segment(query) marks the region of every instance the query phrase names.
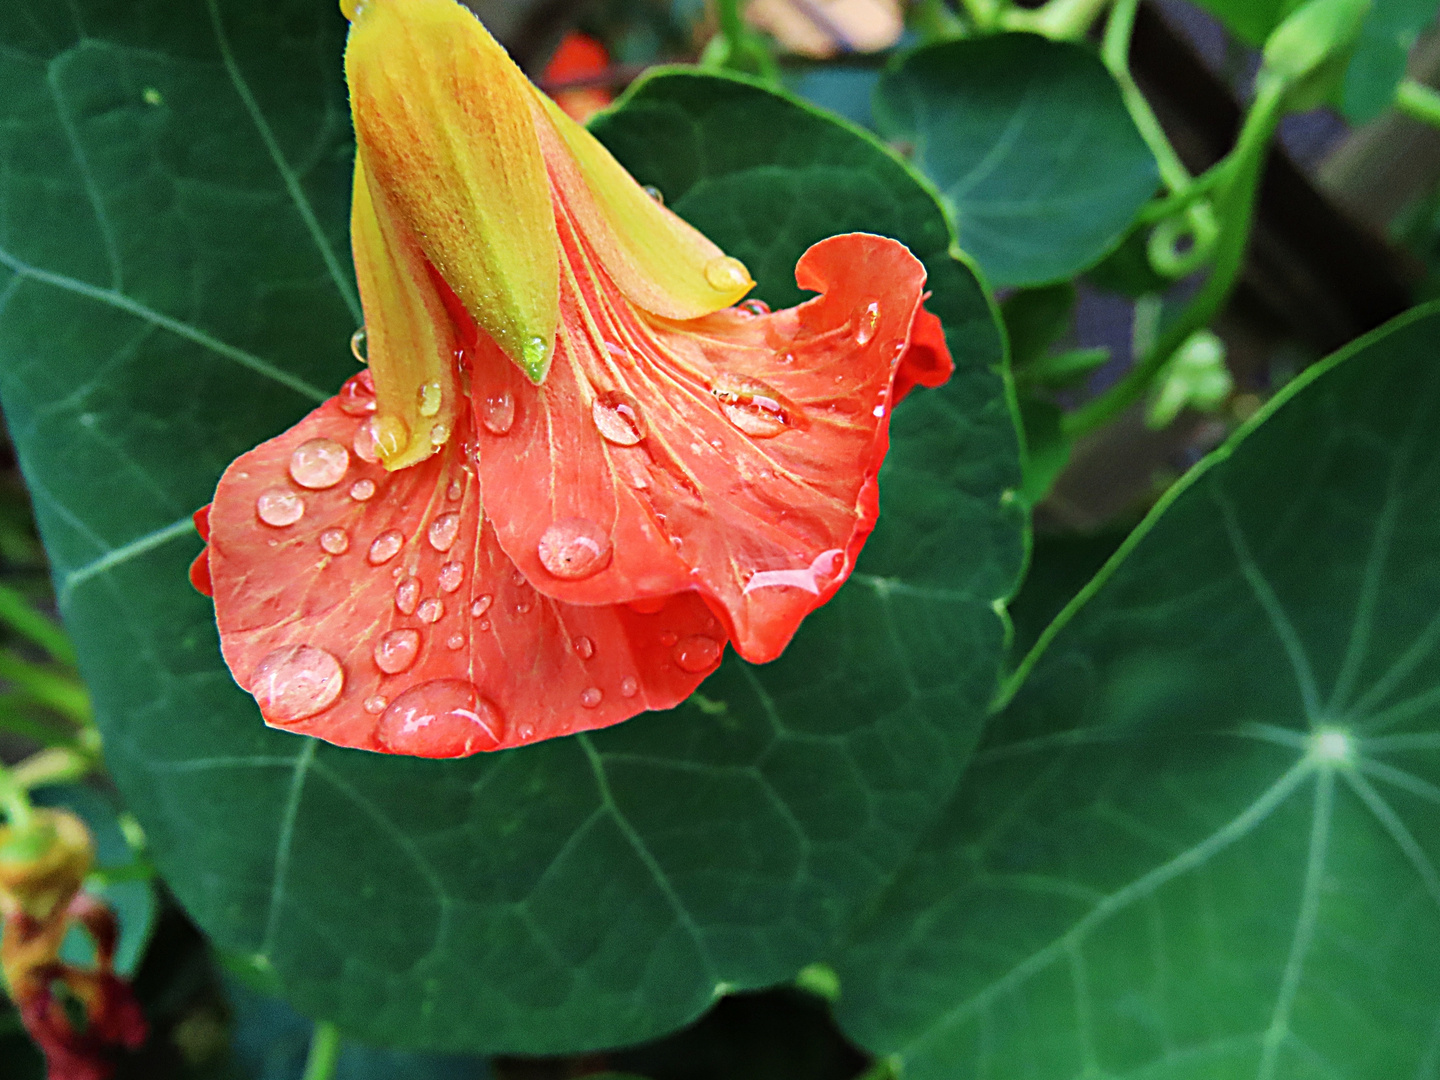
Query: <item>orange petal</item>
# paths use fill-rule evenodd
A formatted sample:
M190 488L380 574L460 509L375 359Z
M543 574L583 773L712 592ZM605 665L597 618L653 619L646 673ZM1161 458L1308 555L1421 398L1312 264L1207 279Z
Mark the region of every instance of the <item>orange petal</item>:
M847 577L877 515L876 476L888 445L891 388L921 302L925 272L918 260L894 240L863 234L834 237L810 248L797 267L797 282L823 294L797 308L768 315L732 309L684 324L652 319L633 306L606 275L573 222L560 222L567 272L561 291L562 321L552 373L543 388L529 385L481 337L470 356L479 432L478 459L485 489L498 493L487 508L501 546L537 590L569 604L608 604L697 588L723 616L739 654L751 661L778 657L806 614L826 601ZM505 404L505 424L488 423L495 402Z
M678 705L719 663L724 641L722 626L693 591L671 598L649 615L620 605L579 607L542 596L531 587L503 552L481 510L481 488L465 450L474 443L466 415L446 449L420 464L392 473L349 452L365 420L341 406L357 397L352 388L318 408L294 428L239 458L222 477L211 512L209 557L222 650L236 681L257 697L268 723L344 746L429 757L457 757L614 724L644 710ZM295 454L318 439L348 450L345 470L324 487L303 486L292 479ZM496 354L501 367L531 385Z
M933 388L943 385L953 374L955 366L946 342L943 325L937 317L922 307L918 313L913 327L910 342L897 373L892 398L897 405L916 385Z

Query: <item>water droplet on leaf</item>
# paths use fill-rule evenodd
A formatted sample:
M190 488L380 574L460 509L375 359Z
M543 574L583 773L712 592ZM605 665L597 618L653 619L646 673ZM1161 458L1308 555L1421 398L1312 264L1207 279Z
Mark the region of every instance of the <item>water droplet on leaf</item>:
M311 490L322 490L332 487L341 481L349 467L349 453L343 445L328 438L316 438L304 442L293 451L289 464L289 474L296 484Z
M645 438L646 430L636 400L620 392L608 392L598 396L592 406L592 420L604 439L618 446L634 446Z
M257 498L256 507L257 515L262 522L270 526L279 528L293 525L303 517L305 510L304 502L298 495L284 488L274 488L264 492Z
M419 632L413 629L400 629L388 632L381 637L374 647L373 656L376 666L382 672L389 675L399 674L409 669L417 658L421 641Z
M281 723L295 722L316 715L331 706L339 696L344 686L344 672L337 658L327 651L307 645L294 645L278 649L265 656L257 666L251 678L250 692L256 699L264 716L269 720Z
M398 696L384 712L376 731L377 741L392 751L429 757L458 757L498 747L503 735L503 718L498 708L481 694L473 684L461 680L444 679L423 683Z
M549 573L564 580L580 580L594 575L608 565L611 557L611 542L608 534L593 522L583 518L566 518L552 523L541 536L537 548L539 560Z

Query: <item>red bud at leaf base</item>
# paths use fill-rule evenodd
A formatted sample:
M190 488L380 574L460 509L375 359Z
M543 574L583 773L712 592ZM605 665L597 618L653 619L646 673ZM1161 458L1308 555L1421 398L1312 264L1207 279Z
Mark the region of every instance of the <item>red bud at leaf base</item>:
M469 13L450 0L368 0L355 15L347 62L359 136L354 239L372 365L292 429L237 459L221 478L192 580L213 592L225 661L270 724L351 747L430 757L456 757L596 728L681 702L719 665L727 642L754 663L778 657L804 617L841 587L874 525L892 405L911 385L939 385L952 368L938 321L923 311L925 268L898 242L862 233L833 237L809 249L795 270L798 284L820 295L793 309L773 313L757 301L730 308L752 285L746 268L648 196L596 140L529 84ZM543 335L543 363L515 348L530 333Z

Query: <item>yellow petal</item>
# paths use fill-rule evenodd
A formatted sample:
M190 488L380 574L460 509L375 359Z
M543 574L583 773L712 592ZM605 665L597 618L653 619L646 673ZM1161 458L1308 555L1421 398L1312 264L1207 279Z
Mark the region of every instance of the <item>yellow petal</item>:
M375 444L385 468L395 470L423 461L447 442L462 399L454 358L457 345L453 325L418 244L389 204L384 192L376 191L366 174L364 153L357 153L352 204L352 242L357 279L365 312L367 357L376 389Z
M709 239L651 197L597 140L537 89L530 87L542 152L557 190L610 276L629 299L650 313L670 319L693 319L735 304L755 285L743 264L728 256Z
M542 381L552 352L558 317L558 243L548 181L530 107L530 83L473 15L453 0L367 0L356 5L346 53L346 68L358 145L376 191L383 193L417 239L422 250L476 321L535 382Z

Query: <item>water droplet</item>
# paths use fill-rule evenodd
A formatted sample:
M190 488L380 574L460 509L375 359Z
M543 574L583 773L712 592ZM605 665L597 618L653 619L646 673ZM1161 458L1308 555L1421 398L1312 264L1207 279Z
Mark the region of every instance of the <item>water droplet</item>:
M669 596L659 596L634 600L627 603L627 607L638 614L647 615L656 614L665 608L669 600Z
M755 438L771 438L788 430L792 421L793 407L786 399L763 382L741 376L723 374L717 377L711 389L725 416L739 430Z
M380 457L375 441L374 418L364 423L357 429L352 441L352 448L355 454L361 461L371 464L379 463Z
M766 302L757 298L752 298L744 301L738 306L738 310L752 317L761 317L771 314L771 309Z
M344 554L348 551L350 543L349 536L343 528L332 528L324 531L320 534L319 541L320 546L326 553L337 556Z
M471 611L472 617L479 618L490 608L493 602L493 596L486 594L481 596L472 604Z
M660 634L658 639L661 645L667 647L675 645L678 640L678 634L673 631L665 631Z
M305 504L299 496L285 488L273 488L264 492L256 499L256 514L262 522L273 527L285 527L295 524L304 516Z
M379 670L389 675L399 674L409 669L414 663L418 655L421 639L419 632L413 629L401 629L391 631L383 635L376 644L373 651L374 662Z
M518 615L524 615L529 613L533 607L533 600L528 597L517 602L514 607L514 613Z
M448 551L454 544L459 534L461 523L460 515L455 512L448 512L437 517L430 525L427 534L428 541L434 550L441 552Z
M428 418L438 415L442 402L442 390L441 383L437 380L430 380L423 384L417 392L417 408L420 416Z
M619 446L634 446L645 438L646 430L636 401L628 395L617 392L607 392L598 396L592 406L592 420L604 439Z
M620 690L622 697L629 699L635 696L639 688L638 682L633 676L627 676L621 681Z
M528 741L534 738L535 734L535 729L533 725L527 723L519 726L518 731L519 738L524 741Z
M857 345L863 346L868 344L873 338L880 319L880 303L871 301L858 315L855 339Z
M367 334L366 327L363 325L352 334L350 341L350 348L356 360L362 364L368 364Z
M446 642L447 647L453 651L457 651L464 647L465 641L464 635L460 633L455 633L450 636Z
M873 416L878 419L883 417L885 413L885 408L883 404L877 404L872 411Z
M512 571L511 579L513 584L517 586L524 586L528 585L527 580L522 572L518 568Z
M677 665L683 670L692 673L700 673L708 671L718 663L722 652L722 646L712 638L701 635L691 635L678 642L673 651L673 656Z
M598 687L591 687L582 691L580 698L581 705L588 709L593 709L599 706L603 698L603 693Z
M526 341L522 347L522 353L523 367L531 371L542 371L548 367L551 351L551 343L540 337L535 337Z
M378 714L384 711L388 704L388 700L385 696L376 694L366 698L364 705L365 711L371 714Z
M473 684L462 680L442 679L419 684L397 697L384 712L376 731L377 740L388 749L396 752L436 758L459 757L498 747L503 736L503 718L498 708L481 694Z
M590 577L602 570L609 563L611 556L611 544L609 536L595 523L583 518L565 518L552 523L541 536L537 546L538 558L547 571L554 576L566 580L579 580Z
M348 415L356 417L367 416L375 412L376 406L375 390L371 373L367 370L358 373L347 380L342 386L338 395L339 404L342 411Z
M373 497L376 491L376 486L373 480L367 478L363 478L352 485L349 492L352 499L359 501L365 501Z
M330 707L340 695L344 684L344 672L337 658L327 651L307 645L292 645L272 651L261 660L251 677L250 692L256 699L266 719L280 723L296 722L315 715Z
M410 443L410 433L405 421L399 417L388 415L377 415L369 421L375 451L381 460L392 458L403 452Z
M747 269L743 263L733 257L721 256L709 261L704 268L704 276L711 287L717 291L728 292L744 288L752 283Z
M464 566L460 562L446 562L441 566L438 576L439 587L443 592L452 593L458 590L463 583L464 575Z
M493 435L502 436L508 433L513 426L516 412L514 399L507 389L498 393L486 396L477 403L477 410L482 426Z
M651 200L660 205L664 205L664 199L663 194L659 188L652 185L646 185L643 189L646 194Z
M583 659L587 660L593 657L595 653L595 644L590 638L583 636L577 636L573 642L573 646L576 653Z
M447 491L447 499L451 501L456 501L460 500L463 494L463 483L458 479L454 479L451 483Z
M491 622L487 619L483 619L477 624L480 631L489 631L491 628Z
M289 464L289 474L296 484L311 490L321 490L336 486L344 476L349 467L349 453L343 445L328 438L318 438L305 441L293 451Z
M448 441L450 434L450 429L448 425L441 423L432 426L430 430L429 437L432 446L438 447L442 446Z
M443 601L437 598L430 598L423 601L420 605L416 616L424 623L432 624L440 620L445 615L445 607Z
M368 561L373 565L381 565L393 558L400 551L405 541L404 535L397 530L388 530L378 535L372 543L367 556Z
M418 605L421 586L419 580L413 577L407 577L399 583L396 589L395 598L395 604L398 610L407 615L414 614Z

